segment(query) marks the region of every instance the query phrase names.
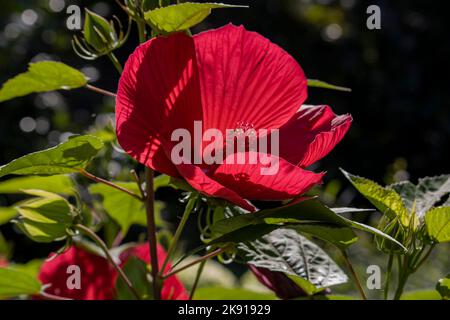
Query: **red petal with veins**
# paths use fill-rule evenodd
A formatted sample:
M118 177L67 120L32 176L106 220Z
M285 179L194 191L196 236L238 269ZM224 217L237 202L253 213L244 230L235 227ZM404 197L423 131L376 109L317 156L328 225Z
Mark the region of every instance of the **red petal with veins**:
M280 156L290 162L301 167L306 167L323 158L341 141L351 126L352 118L349 114L339 116L335 115L329 106L303 106L289 122L282 127L279 132L280 136Z
M220 183L232 190L235 190L241 197L252 200L271 200L275 201L293 198L308 191L313 186L321 182L324 174L317 174L313 172L305 170L292 164L281 158L271 155L263 155L253 152L249 152L244 154L245 160L245 164L237 164L235 159L234 164L230 164L230 159L236 155L229 156L222 165L218 166L212 177ZM259 160L253 165L250 160L252 156L266 156L268 160L263 162ZM273 171L269 170L271 166ZM268 163L270 160L272 164Z
M257 129L266 129L279 128L291 118L307 98L307 80L299 64L285 51L257 33L247 31L243 26L237 27L231 24L224 27L199 34L194 37L200 81L203 112L204 129L215 128L223 132L227 129L234 129L242 125L250 125Z

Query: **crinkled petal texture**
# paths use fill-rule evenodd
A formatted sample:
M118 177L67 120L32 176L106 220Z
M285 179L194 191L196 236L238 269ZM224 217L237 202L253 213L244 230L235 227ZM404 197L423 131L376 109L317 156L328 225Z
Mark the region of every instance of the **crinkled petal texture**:
M118 274L105 258L86 251L73 245L69 250L55 257L53 256L41 266L39 277L42 283L51 285L46 292L63 297L78 300L110 300L115 298L115 284L118 277ZM167 300L184 299L188 298L185 288L176 276L171 276L164 284L162 291L162 298ZM130 256L134 256L148 263L150 262L148 245L142 244L130 248L122 253L120 258L123 265ZM69 266L78 265L81 275L81 289L70 289L67 284L68 278L71 274L67 272ZM164 261L166 254L162 247L158 245L158 255L159 261Z
M321 181L322 174L315 174L301 169L324 156L340 141L348 128L346 119L327 119L326 108L318 119L299 108L307 97L307 80L300 66L288 53L259 34L231 25L199 34L192 37L180 33L151 40L137 48L126 64L119 86L116 107L117 132L119 141L124 150L140 162L158 171L176 177L182 176L195 188L206 195L225 199L251 211L255 209L245 200L282 200L296 197ZM202 121L203 132L209 129L217 129L224 138L223 144L227 144L228 130L266 129L280 129L281 139L289 139L287 143L281 142L280 157L272 156L278 160L280 171L272 176L261 174L262 165L234 165L226 163L220 166L214 165L172 162L172 149L176 145L171 136L176 129L182 129L191 137L191 153L180 157L193 159L200 154L206 142L196 139L194 121ZM294 146L298 151L289 150Z

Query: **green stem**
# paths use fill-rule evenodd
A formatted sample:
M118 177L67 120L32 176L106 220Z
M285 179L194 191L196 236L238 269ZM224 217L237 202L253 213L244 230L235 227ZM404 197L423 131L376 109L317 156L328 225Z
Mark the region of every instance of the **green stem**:
M120 74L122 73L123 69L122 65L120 63L117 58L114 54L114 53L111 52L107 54L110 59L115 67L119 73Z
M153 185L154 173L152 169L146 167L145 175L146 185L146 203L147 225L147 232L148 236L150 257L153 289L153 295L155 300L161 300L161 286L159 274L159 267L157 251L156 226L155 222L154 207L154 194Z
M198 285L199 281L207 260L203 260L200 264L197 271L196 275L191 291L190 290L189 300L192 300L193 298Z
M389 287L391 279L392 269L394 257L393 253L390 253L387 267L386 280L384 291L384 300L386 300L388 299L389 291Z
M96 176L90 173L83 169L82 168L79 172L84 176L89 179L95 182L104 184L111 187L128 194L129 195L141 201L143 200L140 196L129 190L118 185L114 183Z
M138 29L139 37L139 41L141 44L145 42L147 40L147 36L145 22L142 20L138 20L140 21L136 21L136 22Z
M168 264L175 249L182 232L189 217L194 207L197 200L196 196L192 198L190 198L187 204L179 225L178 226L173 238L170 243L166 258L165 259L160 272L160 276L163 273L167 265Z
M434 248L435 244L432 244L429 249L424 256L420 259L418 263L413 266L414 270L416 270L427 260L431 253Z
M124 282L130 291L137 300L140 300L140 296L134 288L131 282L123 271L114 260L110 254L108 248L101 238L91 230L85 226L80 224L73 226L79 231L83 233L93 240L103 251L105 254L107 259L117 272Z
M408 269L408 256L404 256L403 266L400 258L398 261L399 261L399 277L397 289L394 296L394 300L398 300L400 299L407 281L410 275L410 273Z
M367 300L367 298L362 286L359 278L353 267L353 266L350 261L346 251L345 250L341 250L342 254L347 265L355 281L355 283L360 294L363 300Z
M225 250L224 248L220 248L201 257L177 269L171 271L163 276L164 279L166 279L197 264L205 261L209 259L217 256L224 252Z

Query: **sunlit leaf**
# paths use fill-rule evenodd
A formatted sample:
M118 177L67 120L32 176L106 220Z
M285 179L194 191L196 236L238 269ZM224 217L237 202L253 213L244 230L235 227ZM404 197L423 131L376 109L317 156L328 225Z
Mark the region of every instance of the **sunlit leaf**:
M34 277L25 272L9 268L0 268L0 297L6 298L10 298L15 297L22 295L32 295L39 294L41 287L41 283Z
M42 177L38 176L20 177L14 178L0 182L0 193L9 194L20 193L24 190L29 189L39 189L44 190L50 192L68 195L73 195L75 192L74 185L72 179L67 175L53 175L55 176Z
M210 14L212 9L246 7L244 6L239 6L216 3L193 3L187 2L151 10L145 13L145 19L149 25L163 33L168 33L186 30L200 23Z
M341 169L341 170L345 176L361 194L365 197L381 212L385 214L392 219L393 218L398 217L404 226L409 226L410 220L410 216L408 210L405 206L399 194L395 190L381 187L381 186L371 180L353 175Z
M82 87L87 84L87 79L84 74L73 68L68 66L63 63L52 61L41 61L43 62L30 63L28 71L17 76L7 81L0 90L0 102L12 99L13 98L27 95L31 93L44 92L52 91L62 89L72 89Z
M206 287L202 288L198 288L195 293L194 300L277 300L276 296L272 294L266 293L255 292L244 289L236 288L212 287Z
M53 175L67 173L77 172L81 169L85 168L92 158L96 156L103 146L103 142L99 139L93 136L75 136L70 138L65 142L58 145L52 148L32 153L16 159L5 165L0 167L0 177L10 174L23 175Z
M446 242L450 241L450 206L445 207L438 207L431 210L427 212L425 218L425 222L428 234L433 240L439 243Z
M435 290L425 290L421 291L416 291L406 292L402 295L400 299L403 300L440 300L442 299L439 293Z
M146 226L146 215L145 206L143 202L119 190L115 189L103 184L94 184L89 187L90 193L101 195L104 208L108 214L120 227L125 236L131 225L135 224L139 225ZM116 182L114 183L129 190L139 195L139 190L137 184L134 182ZM161 226L162 222L160 216L160 212L163 208L163 204L157 200L155 203L155 209L157 220L157 225Z

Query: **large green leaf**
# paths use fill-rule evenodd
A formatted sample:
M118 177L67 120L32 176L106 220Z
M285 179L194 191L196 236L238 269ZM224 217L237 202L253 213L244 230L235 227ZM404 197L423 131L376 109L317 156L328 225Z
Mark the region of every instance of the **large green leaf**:
M244 289L237 288L211 287L206 287L202 288L198 288L193 296L194 300L277 300L276 296L272 294L266 293L255 292Z
M238 254L245 262L254 266L303 278L318 288L324 288L340 284L347 282L348 278L335 262L318 246L293 230L285 229L278 229L263 237L255 241L238 244Z
M127 261L122 268L124 272L127 276L131 283L134 288L139 295L141 299L149 300L152 296L151 284L148 278L147 266L145 262L135 257L130 257ZM116 285L115 287L117 294L116 298L119 300L136 300L135 296L131 293L129 289L121 277L118 277L116 281Z
M438 203L445 195L450 194L450 175L443 175L439 176L431 177L426 177L419 180L417 187L416 198L416 211L419 217L423 217L425 213Z
M187 2L151 10L145 13L145 19L151 27L163 33L168 33L186 30L200 23L210 14L212 9L227 8L244 7L246 6L239 6L216 3L195 3Z
M92 158L96 156L103 146L103 142L99 139L93 136L86 135L84 136L75 136L70 138L65 142L58 145L52 148L32 153L16 159L5 165L0 167L0 177L10 174L23 175L55 175L59 174L77 172L88 164Z
M314 222L315 223L320 222L325 223L339 227L347 227L348 223L345 219L332 211L323 205L315 199L309 199L294 204L272 209L261 210L255 213L238 215L234 217L220 220L215 223L211 226L211 230L216 234L225 234L249 225L264 224L298 223Z
M317 223L316 224L310 223L312 224L297 224L291 227L290 228L300 232L309 234L315 237L319 238L332 244L336 246L341 249L344 249L351 245L355 243L358 239L355 233L351 228L347 227L337 227L333 225Z
M56 175L54 176L37 176L19 177L0 182L0 193L9 194L20 193L24 190L29 189L37 189L44 190L50 192L62 194L67 195L73 195L75 192L74 185L72 179L67 175Z
M426 213L425 220L426 227L429 235L433 240L440 243L442 242L446 242L450 241L450 206L445 207L438 207L431 210Z
M309 199L294 204L274 209L262 210L255 213L239 215L234 217L220 220L212 225L211 229L215 236L225 235L229 238L238 235L249 238L252 234L264 234L263 232L271 231L284 225L297 230L308 233L331 243L341 248L345 248L353 243L357 240L356 236L350 227L365 231L382 237L396 244L405 250L404 246L390 236L375 228L348 219L338 214L339 213L367 211L365 210L350 208L335 208L331 209L322 204L315 199ZM273 229L265 227L265 225L273 225ZM244 234L250 230L251 234ZM244 231L244 227L249 229Z
M44 62L30 63L28 71L17 76L6 82L0 90L0 102L6 101L16 97L24 96L32 93L52 91L62 89L68 90L85 86L87 83L87 79L84 74L73 68L68 66L63 63L52 61L42 61Z
M378 210L392 219L398 217L404 226L409 226L410 218L408 210L405 206L399 194L395 190L381 187L381 186L371 180L353 175L341 169L341 170L345 176L361 194L369 200Z
M419 220L422 221L427 211L437 204L442 198L450 193L450 175L442 175L440 176L420 178L417 186L408 181L397 183L388 187L394 189L401 197L406 206L410 212L414 212Z
M94 184L89 187L90 192L94 194L98 194L102 196L103 207L111 218L119 225L124 235L127 233L131 225L136 224L144 226L146 225L146 215L145 206L143 202L119 190L115 189L103 184ZM135 193L139 195L139 190L137 184L134 182L116 182L114 183ZM163 206L162 202L156 201L155 204L155 209L157 220L157 225L161 225L160 211L162 210Z
M310 87L314 87L326 89L341 91L349 92L353 91L350 88L339 86L334 85L320 80L314 79L308 79L308 86Z
M35 277L31 276L26 272L21 271L9 268L0 268L0 297L5 298L9 298L16 297L22 295L35 295L39 293L41 289L41 284Z

